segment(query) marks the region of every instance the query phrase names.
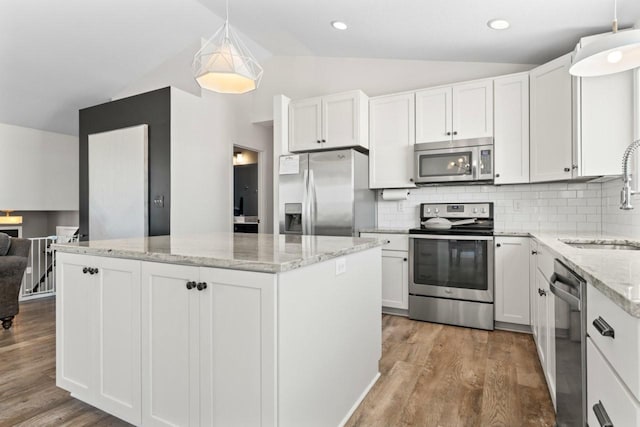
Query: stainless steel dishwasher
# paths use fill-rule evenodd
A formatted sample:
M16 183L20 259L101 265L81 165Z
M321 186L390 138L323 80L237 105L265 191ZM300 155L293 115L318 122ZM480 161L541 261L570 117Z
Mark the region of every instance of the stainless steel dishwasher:
M554 263L554 273L551 278L550 290L554 295L555 317L556 402L557 411L556 422L557 427L581 427L586 426L586 282L569 268L560 261L556 259Z

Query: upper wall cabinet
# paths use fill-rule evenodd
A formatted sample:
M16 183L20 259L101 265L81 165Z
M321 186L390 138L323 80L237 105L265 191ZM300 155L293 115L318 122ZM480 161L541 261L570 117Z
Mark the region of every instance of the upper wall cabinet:
M289 106L289 152L300 152L334 148L353 147L368 148L368 97L361 91L357 90L328 96L292 101Z
M588 77L575 79L575 108L576 118L574 139L575 143L574 150L574 176L581 176L585 177L605 175L621 175L621 160L625 149L634 140L634 71L630 71L599 77Z
M494 79L494 138L495 184L512 184L529 182L529 77L528 72Z
M571 63L571 54L567 54L548 63L534 69L530 73L530 128L531 145L530 150L530 174L531 182L566 180L572 178L572 80L569 70Z
M370 137L369 170L370 175L369 184L370 188L403 188L414 187L413 178L413 153L415 137L415 110L414 93L378 97L370 99Z
M489 137L493 136L493 80L483 80L474 82L447 87L428 89L416 92L416 143L426 143L476 138Z

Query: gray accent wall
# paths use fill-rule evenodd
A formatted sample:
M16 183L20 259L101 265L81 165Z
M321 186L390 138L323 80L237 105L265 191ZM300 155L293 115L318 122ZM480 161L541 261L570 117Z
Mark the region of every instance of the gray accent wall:
M80 181L79 192L79 221L81 240L90 240L89 230L88 135L144 124L148 124L149 200L149 236L170 234L171 172L171 89L167 87L153 91L83 109L79 113L79 131L80 155L79 170ZM163 206L152 203L155 198L163 198Z

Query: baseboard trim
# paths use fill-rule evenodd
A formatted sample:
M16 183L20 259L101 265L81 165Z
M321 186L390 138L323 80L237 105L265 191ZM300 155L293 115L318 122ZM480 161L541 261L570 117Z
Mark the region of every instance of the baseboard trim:
M497 330L501 330L513 332L532 334L532 331L530 325L523 325L504 322L494 321L494 328Z
M338 427L343 427L349 420L353 414L362 402L378 380L381 375L379 371L371 382L366 388L352 407L348 412L341 422L339 423Z
M383 305L382 309L382 313L385 314L408 317L408 310L404 309L395 308L389 307L384 307Z

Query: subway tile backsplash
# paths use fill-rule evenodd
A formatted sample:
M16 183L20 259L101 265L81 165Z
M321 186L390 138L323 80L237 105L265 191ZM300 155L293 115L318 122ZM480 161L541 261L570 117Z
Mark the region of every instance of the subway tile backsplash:
M620 192L623 184L619 178L602 184L602 225L604 233L616 236L635 238L640 238L640 197L636 196L632 197L632 202L635 208L627 211L619 209L620 203Z
M378 193L377 213L379 227L410 228L419 226L419 203L478 202L494 202L495 227L497 231L579 231L598 232L603 231L603 201L609 197L603 197L603 188L609 192L609 184L591 183L551 183L496 186L485 186L479 185L422 187L411 190L408 200L400 201L383 201ZM612 224L607 226L612 230L617 228L613 225L620 219L611 217ZM640 230L640 220L636 224Z

